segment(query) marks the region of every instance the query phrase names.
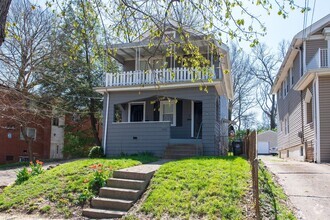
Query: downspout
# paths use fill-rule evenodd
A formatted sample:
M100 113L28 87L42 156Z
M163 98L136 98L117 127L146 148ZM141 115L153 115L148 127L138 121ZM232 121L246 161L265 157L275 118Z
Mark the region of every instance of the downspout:
M318 75L316 75L316 79L315 88L316 92L315 99L315 106L316 110L315 112L317 129L316 130L316 162L319 163L321 162L320 153L320 118L319 101L319 79Z
M103 147L103 151L105 155L106 153L106 147L107 139L108 127L108 123L109 107L110 95L111 94L107 93L106 109L105 121L104 132L103 141L104 139Z

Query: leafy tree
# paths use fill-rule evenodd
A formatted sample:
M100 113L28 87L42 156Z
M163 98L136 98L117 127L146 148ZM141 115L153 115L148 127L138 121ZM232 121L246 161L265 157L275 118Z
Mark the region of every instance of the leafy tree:
M103 76L104 71L108 71L114 67L113 63L106 54L104 47L104 42L101 35L100 22L92 1L83 0L77 1L72 0L63 3L61 14L57 16L58 20L57 26L53 34L52 44L53 58L47 65L48 73L45 77L43 91L51 95L60 99L61 106L58 111L71 112L78 112L84 116L88 115L94 139L95 145L101 145L101 143L96 125L100 118L102 104L101 100L102 96L93 90L94 87L102 85L104 79Z

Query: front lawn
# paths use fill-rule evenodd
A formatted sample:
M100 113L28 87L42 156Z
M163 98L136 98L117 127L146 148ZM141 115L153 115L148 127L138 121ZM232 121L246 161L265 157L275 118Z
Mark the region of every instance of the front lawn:
M88 190L88 184L93 177L94 170L89 167L96 164L103 164L107 176L112 176L113 171L119 169L137 165L148 162L155 161L156 158L145 155L140 156L133 156L124 158L110 159L84 159L71 162L60 165L37 176L33 176L28 180L20 185L7 186L0 195L0 211L14 213L18 212L25 213L38 213L43 214L51 218L60 217L64 217L81 216L81 210L83 202L90 194L90 190Z
M163 165L157 172L151 182L150 189L150 193L136 214L138 217L142 214L149 218L160 218L166 216L170 218L187 219L191 218L198 219L204 218L209 219L244 219L243 203L244 198L248 192L251 181L250 168L248 163L245 159L238 157L201 157L170 162Z

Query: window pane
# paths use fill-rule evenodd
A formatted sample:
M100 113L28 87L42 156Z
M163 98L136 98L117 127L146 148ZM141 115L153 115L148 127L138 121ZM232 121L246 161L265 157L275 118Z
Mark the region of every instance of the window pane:
M172 125L173 123L173 114L163 114L163 121L170 121Z
M169 114L174 112L174 104L172 103L167 103L163 104L163 110L164 114Z

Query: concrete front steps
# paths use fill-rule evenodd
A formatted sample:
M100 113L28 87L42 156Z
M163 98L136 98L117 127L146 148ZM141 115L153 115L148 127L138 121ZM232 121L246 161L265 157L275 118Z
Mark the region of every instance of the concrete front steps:
M113 172L113 177L107 180L107 186L100 189L99 196L92 199L91 204L91 208L83 209L83 215L87 217L96 219L105 218L120 218L125 215L128 211L140 197L143 193L148 185L153 175L163 162L158 163L141 165L124 169L119 170Z
M194 144L171 144L167 146L167 147L164 154L164 159L178 159L191 157L198 156L199 154L199 152L198 145Z

